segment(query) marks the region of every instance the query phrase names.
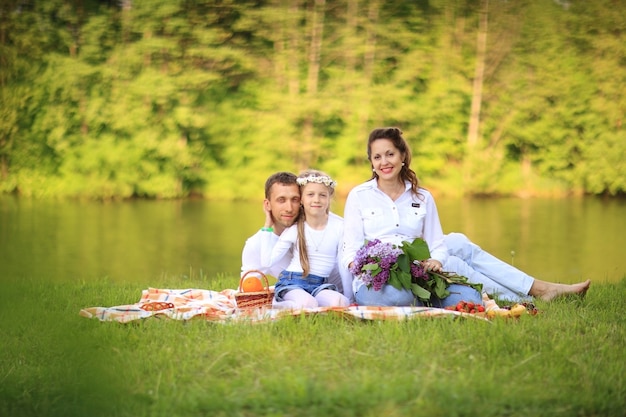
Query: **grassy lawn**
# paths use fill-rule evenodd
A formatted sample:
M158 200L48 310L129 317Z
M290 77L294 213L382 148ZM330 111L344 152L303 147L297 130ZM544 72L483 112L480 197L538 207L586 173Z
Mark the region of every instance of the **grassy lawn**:
M116 305L137 302L144 287L137 284L102 283L50 283L30 281L3 285L4 300L0 305L0 416L376 416L623 416L626 409L626 278L612 284L593 284L585 299L566 298L547 303L536 302L541 314L523 316L518 320L495 318L491 323L468 319L418 319L406 322L356 321L333 316L289 317L272 323L227 325L201 321L180 322L154 318L129 324L103 323L78 316L83 307ZM237 287L235 278L220 277L212 283L180 277L149 284L162 287L219 289Z

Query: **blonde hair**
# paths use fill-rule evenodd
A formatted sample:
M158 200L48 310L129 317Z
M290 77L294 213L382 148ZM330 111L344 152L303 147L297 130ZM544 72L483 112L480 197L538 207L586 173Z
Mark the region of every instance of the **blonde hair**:
M328 174L318 170L308 169L299 174L296 181L300 186L301 191L307 183L317 183L325 185L329 191L329 197L333 196L336 183ZM305 229L304 225L306 220L306 215L303 207L301 204L297 224L298 236L297 240L299 247L300 262L303 269L303 277L306 277L310 271L310 265L308 255L308 249L305 236ZM329 206L327 209L327 214L329 211Z

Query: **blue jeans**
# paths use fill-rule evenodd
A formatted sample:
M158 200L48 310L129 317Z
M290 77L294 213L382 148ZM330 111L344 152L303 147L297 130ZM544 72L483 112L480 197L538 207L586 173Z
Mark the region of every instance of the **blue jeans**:
M295 289L303 289L314 297L321 291L327 289L336 291L337 287L333 284L327 283L327 278L310 274L305 277L303 277L301 272L296 272L282 271L279 276L277 284L275 286L275 301L284 301L283 295L289 291Z
M371 306L423 306L423 303L413 295L411 291L403 289L397 289L391 285L384 285L380 291L377 291L372 288L368 288L364 285L355 293L355 300L358 305ZM480 293L474 289L468 286L456 284L451 284L448 288L450 295L442 300L433 296L430 301L434 307L443 308L456 305L460 301L475 302L473 303L482 304L482 297Z
M433 307L444 308L450 306L455 306L460 301L471 302L482 305L482 295L473 288L465 285L455 284L451 284L448 288L450 295L442 299L435 297L431 297L431 302Z
M483 284L483 291L496 296L501 299L516 301L524 300L529 298L528 294L535 279L522 271L493 256L472 242L464 235L460 233L448 233L444 238L448 251L449 256L443 268L448 271L453 271L460 275L466 276L472 283Z
M397 289L391 285L386 284L378 291L377 291L364 285L355 293L355 300L358 305L371 306L402 306L423 305L416 298L411 291L403 289Z

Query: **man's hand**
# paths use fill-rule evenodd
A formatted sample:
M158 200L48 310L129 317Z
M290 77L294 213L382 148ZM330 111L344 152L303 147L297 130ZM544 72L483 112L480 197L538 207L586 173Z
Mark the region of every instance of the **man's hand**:
M264 227L267 228L273 228L274 226L274 222L270 206L266 203L265 205L264 203L264 211L266 219L265 220Z

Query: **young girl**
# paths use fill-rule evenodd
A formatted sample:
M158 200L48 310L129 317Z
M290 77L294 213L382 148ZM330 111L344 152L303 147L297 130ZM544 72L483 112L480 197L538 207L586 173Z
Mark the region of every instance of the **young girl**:
M343 218L329 212L331 199L336 183L327 175L320 171L308 170L299 175L297 179L301 194L300 214L297 222L283 232L273 247L271 237L272 225L267 223L263 229L267 231L261 246L261 262L266 268L284 257L287 252L292 251L291 261L288 267L280 273L275 288L275 300L282 308L312 308L320 306L337 306L344 307L349 305L349 299L338 291L335 285L328 283L328 277L333 269L337 267L339 250L343 234ZM351 277L343 271L344 289L351 286Z

